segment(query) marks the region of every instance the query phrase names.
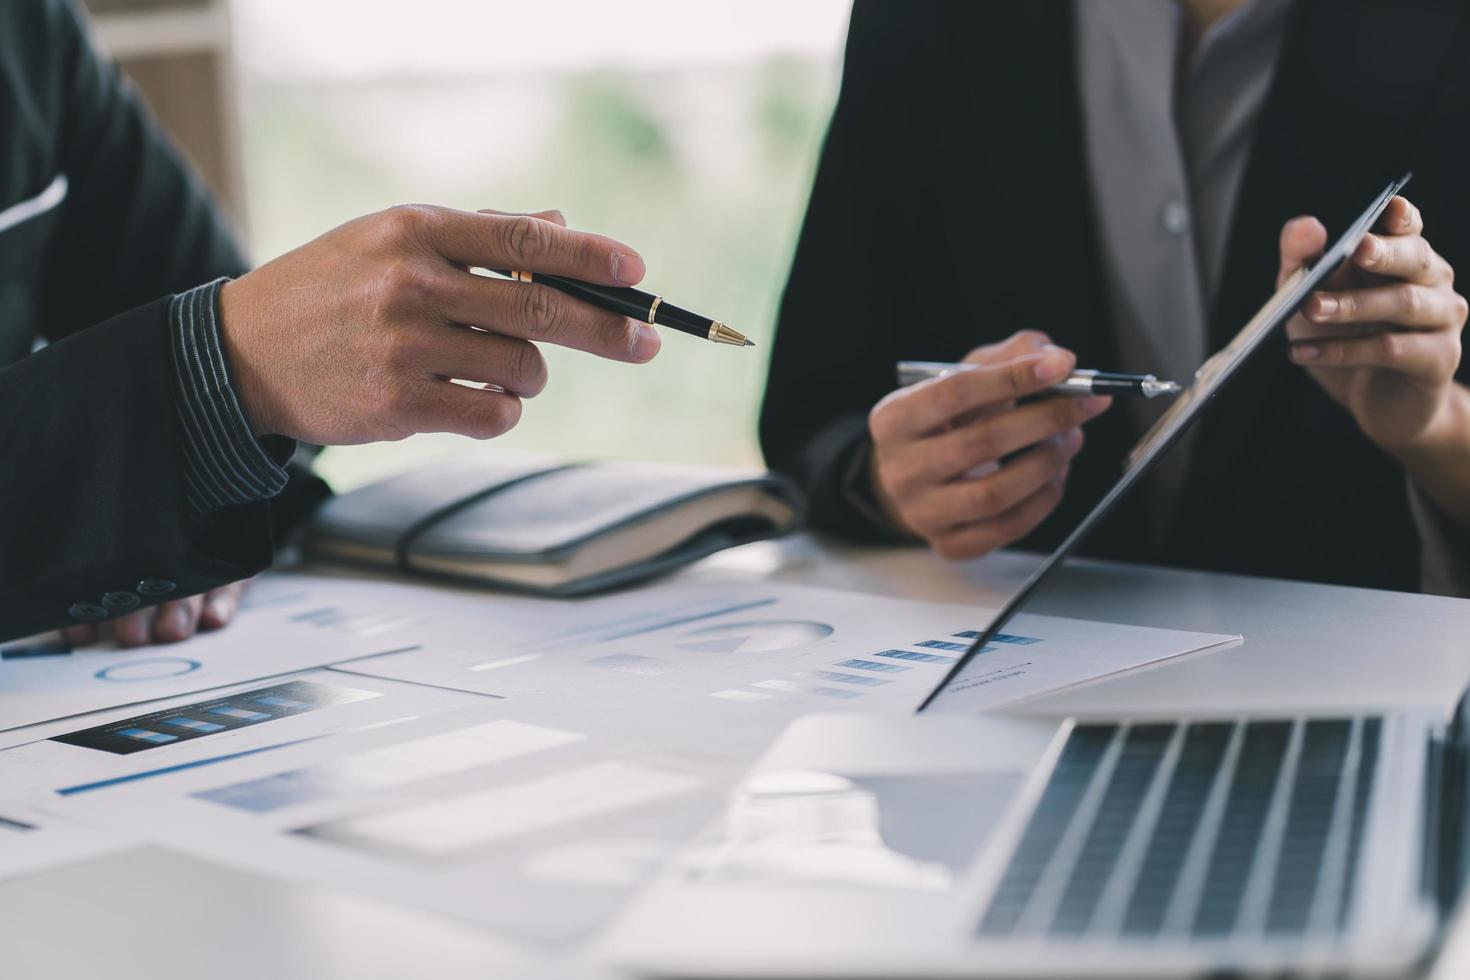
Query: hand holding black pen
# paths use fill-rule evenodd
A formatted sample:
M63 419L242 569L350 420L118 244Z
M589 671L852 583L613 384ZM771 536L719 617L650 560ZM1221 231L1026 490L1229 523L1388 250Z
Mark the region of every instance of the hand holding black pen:
M754 346L750 340L724 323L668 303L660 296L629 287L600 285L557 275L533 272L490 269L498 275L524 283L538 283L595 306L642 322L667 327L720 344L745 347Z

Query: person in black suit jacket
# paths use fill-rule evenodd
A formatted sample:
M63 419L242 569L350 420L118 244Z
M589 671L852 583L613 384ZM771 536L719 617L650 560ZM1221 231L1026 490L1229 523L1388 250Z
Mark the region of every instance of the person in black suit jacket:
M841 88L783 302L760 429L768 463L807 489L815 526L859 540L925 540L946 558L972 558L1004 545L1050 549L1119 477L1123 459L1146 423L1138 406L1060 399L1014 404L1077 366L1152 372L1169 355L1187 372L1236 333L1288 271L1313 257L1390 179L1412 169L1411 202L1397 198L1343 273L1257 355L1210 409L1177 457L1184 465L1133 494L1083 549L1096 556L1380 588L1466 592L1470 553L1470 397L1459 349L1467 303L1453 288L1453 271L1470 263L1470 8L1458 0L1187 0L1180 4L1058 0L988 4L855 2ZM898 359L971 360L981 368L893 392ZM1198 337L1166 315L1149 337L1140 324L1200 278ZM1148 197L1178 165L1183 189L1177 201ZM1151 59L1160 66L1155 89L1139 88ZM1185 165L1157 147L1178 138ZM1234 183L1218 181L1214 166L1239 169ZM1214 206L1215 256L1204 227ZM1167 242L1185 243L1176 267Z
M270 564L279 532L297 520L326 492L305 470L287 470L297 439L321 445L401 438L419 431L450 431L487 439L510 428L546 380L545 364L531 340L551 341L631 363L651 359L660 344L652 328L581 304L550 290L471 275L470 267L503 267L558 273L610 284L635 284L643 274L643 262L632 249L603 237L567 230L559 214L515 215L410 205L358 219L250 273L204 191L113 68L92 50L73 0L8 0L0 6L0 641L62 626L79 642L112 621L123 644L180 639L231 617L242 581Z

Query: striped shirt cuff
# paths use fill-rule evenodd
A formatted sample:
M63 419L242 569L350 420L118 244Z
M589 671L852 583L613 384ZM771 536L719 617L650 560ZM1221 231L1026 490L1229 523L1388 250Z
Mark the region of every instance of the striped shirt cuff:
M206 516L224 507L262 501L278 494L289 478L283 466L294 450L294 441L280 439L279 453L269 452L253 433L231 385L218 325L218 294L226 279L222 278L174 296L169 309L171 341L176 380L176 404L183 436L185 493L189 507L196 515Z

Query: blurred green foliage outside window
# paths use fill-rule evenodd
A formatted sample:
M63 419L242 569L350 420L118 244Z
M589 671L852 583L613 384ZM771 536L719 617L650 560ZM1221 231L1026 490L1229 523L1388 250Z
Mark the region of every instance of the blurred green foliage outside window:
M408 201L508 210L561 209L572 226L606 233L637 247L648 263L647 287L677 303L727 321L757 341L754 350L732 350L666 331L662 354L649 366L620 365L549 347L550 383L544 394L528 402L518 429L489 445L582 458L615 457L758 466L755 426L776 310L837 81L847 5L839 0L812 4L798 24L778 16L788 5L634 0L611 25L602 6L570 2L511 5L494 0L424 0L411 4L342 3L337 0L233 0L249 238L256 261L263 261L357 215ZM486 451L472 441L430 434L395 444L329 449L318 464L340 489L444 454ZM778 25L763 35L760 21Z

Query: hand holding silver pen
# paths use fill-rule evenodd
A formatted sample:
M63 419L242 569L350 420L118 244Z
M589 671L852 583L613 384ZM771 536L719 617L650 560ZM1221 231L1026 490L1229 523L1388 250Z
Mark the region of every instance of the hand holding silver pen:
M1145 399L1180 394L1182 387L1157 377L1079 369L1076 356L1037 330L1022 330L1004 340L975 348L961 362L900 362L895 387L868 414L869 443L864 474L870 500L890 526L924 540L943 558L974 558L1023 539L1051 513L1062 498L1072 460L1084 447L1083 428L1107 412L1117 394Z
M1135 394L1149 399L1164 395L1178 395L1184 390L1178 383L1159 379L1152 374L1139 375L1083 369L1073 371L1062 381L1050 387L1047 393L1072 396ZM969 363L922 361L901 361L896 365L899 386L907 386L932 378L940 377L955 371L974 369L977 365Z

